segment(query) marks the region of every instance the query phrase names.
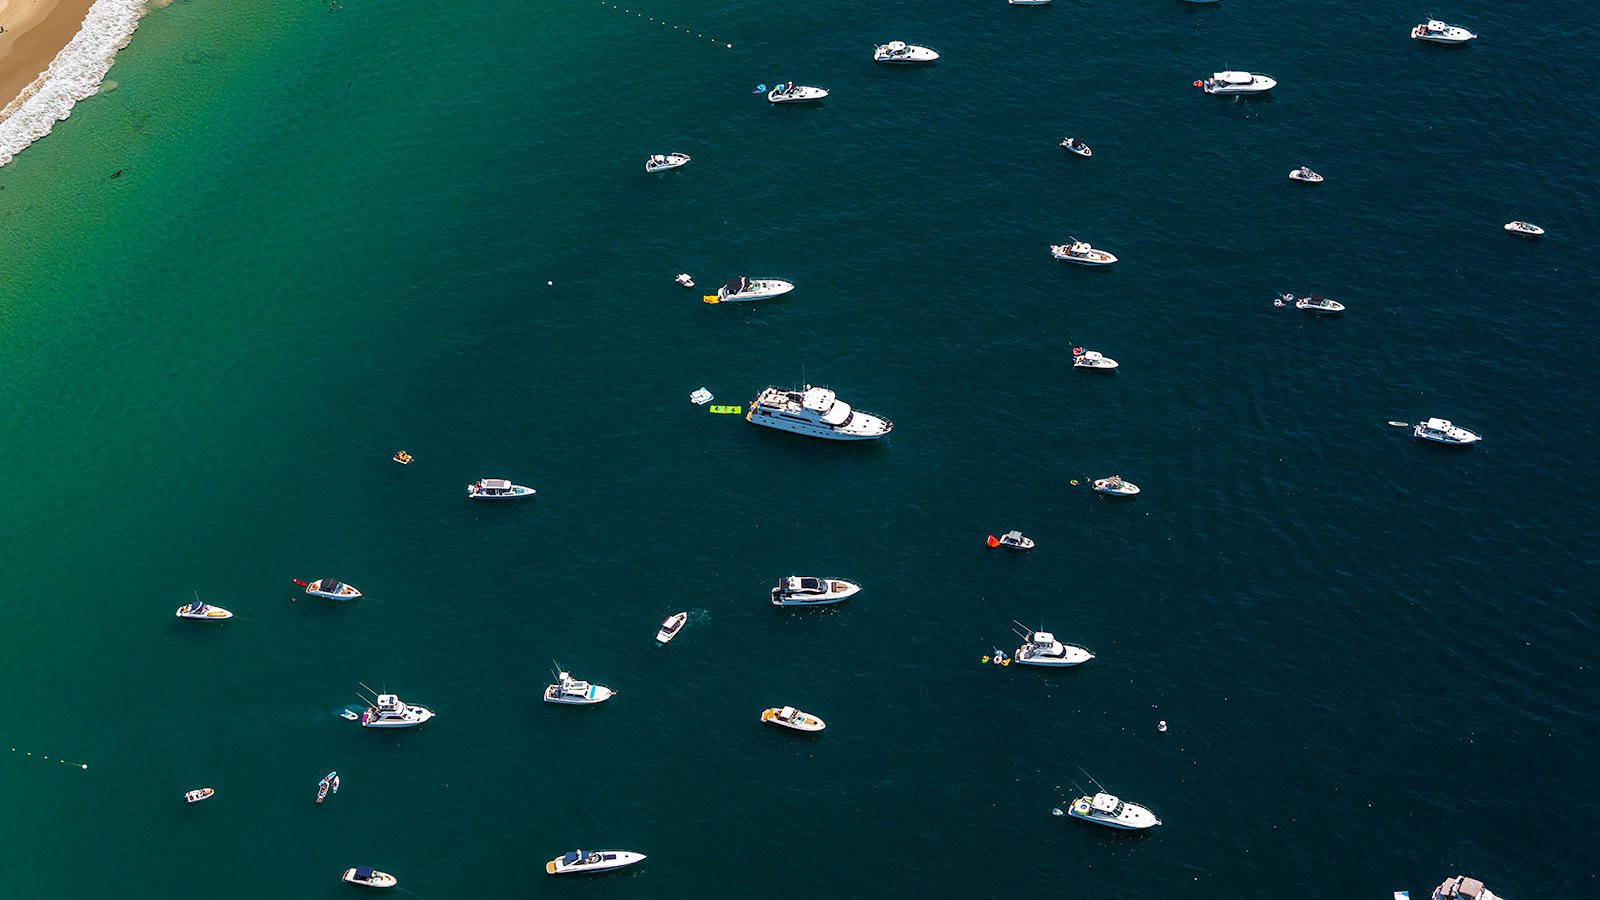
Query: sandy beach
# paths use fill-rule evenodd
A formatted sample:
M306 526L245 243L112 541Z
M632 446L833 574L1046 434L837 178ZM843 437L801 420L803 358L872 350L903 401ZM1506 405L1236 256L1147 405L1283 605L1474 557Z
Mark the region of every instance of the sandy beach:
M50 63L78 32L93 0L0 0L0 56L0 94L1 120L12 111L11 102L49 67Z

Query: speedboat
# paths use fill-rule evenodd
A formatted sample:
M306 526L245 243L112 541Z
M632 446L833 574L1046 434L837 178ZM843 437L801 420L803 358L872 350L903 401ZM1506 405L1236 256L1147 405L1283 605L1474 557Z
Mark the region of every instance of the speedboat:
M717 294L706 298L707 302L717 303L726 302L739 302L769 299L784 295L794 290L795 286L791 283L780 279L753 279L741 276L730 280L718 289Z
M933 62L939 58L939 54L928 48L899 41L892 41L886 44L876 47L873 57L874 61L889 64L911 64Z
M1064 148L1075 154L1086 158L1092 156L1092 150L1083 142L1071 137L1066 137L1058 145Z
M808 436L837 440L867 440L880 438L888 434L894 425L891 421L853 408L847 403L839 400L833 390L807 385L800 391L768 386L751 403L745 417L748 422Z
M1117 257L1109 252L1093 248L1089 243L1074 240L1069 245L1051 245L1052 255L1057 259L1077 264L1095 266L1111 265L1117 261Z
M220 607L212 606L200 601L197 594L194 602L178 608L176 612L176 617L212 621L218 621L231 618L234 614L230 611Z
M1429 418L1414 426L1413 433L1415 438L1450 445L1470 445L1482 440L1482 436L1456 425L1449 420L1437 418Z
M468 498L479 500L503 500L524 498L534 496L537 492L532 488L516 484L504 479L484 478L468 486Z
M330 792L337 793L339 786L339 778L336 771L331 771L319 781L318 789L315 803L322 804Z
M814 86L798 85L792 82L777 85L767 93L767 99L774 104L799 104L817 102L827 97L829 93L826 89Z
M1025 628L1020 632L1025 641L1013 658L1017 664L1054 667L1067 667L1079 665L1093 659L1095 655L1087 649L1080 646L1064 644L1056 640L1052 632L1032 631Z
M611 698L615 692L606 686L573 679L567 671L557 671L557 683L548 685L543 696L544 702L573 705L595 705Z
M1240 71L1215 72L1211 78L1194 82L1194 86L1203 88L1206 93L1223 95L1261 93L1269 90L1276 86L1276 80L1266 75Z
M667 617L661 625L656 636L656 640L659 645L664 645L670 642L678 633L686 622L688 616L688 612L680 612Z
M692 288L696 285L689 273L681 273L674 278L676 283L686 288Z
M991 548L1002 547L1014 550L1032 550L1036 543L1031 539L1024 536L1020 531L1012 530L999 537L989 535L988 544Z
M854 596L862 589L859 585L841 579L801 576L790 576L781 579L770 593L773 606L816 606L834 604Z
M1415 26L1411 32L1411 38L1421 41L1454 44L1463 44L1478 36L1462 27L1450 25L1441 21L1429 19L1426 23Z
M397 883L397 878L392 875L367 866L357 866L346 870L342 877L343 882L376 888L393 888Z
M216 792L214 788L207 787L188 791L183 795L186 803L193 803L208 799L213 796Z
M309 583L296 579L295 583L305 587L305 591L308 595L343 601L353 600L362 596L361 592L353 587L331 578L327 578Z
M436 713L424 707L405 704L394 694L375 694L372 701L359 717L360 725L369 728L397 728L417 726L431 719Z
M645 164L645 172L651 173L669 170L683 166L692 159L689 155L681 153L672 153L664 155L657 154L649 157Z
M1080 346L1073 350L1073 367L1098 371L1112 371L1118 368L1119 364L1116 360L1106 357L1098 351L1086 350Z
M1050 0L1007 0L1009 5L1044 5L1050 2Z
M1133 830L1146 829L1163 823L1148 809L1132 802L1124 801L1113 795L1103 792L1098 792L1091 796L1081 796L1072 802L1067 811L1070 817L1118 829Z
M1482 882L1476 879L1458 875L1447 879L1432 892L1432 900L1479 900L1500 900L1497 895L1487 889Z
M1290 172L1288 177L1292 180L1311 184L1323 182L1323 176L1309 169L1308 167L1302 166Z
M1336 315L1341 313L1346 309L1343 304L1325 297L1319 293L1314 293L1308 297L1300 298L1295 301L1296 308L1319 315Z
M1541 236L1545 233L1545 229L1528 222L1515 220L1505 224L1503 227L1506 232L1519 236L1534 238Z
M1140 488L1131 482L1127 482L1117 475L1113 475L1108 478L1093 480L1091 486L1094 491L1110 496L1125 497L1131 497L1140 493Z
M594 873L617 869L636 864L645 860L647 855L621 850L585 851L579 850L568 852L546 863L546 871L549 875Z
M761 713L761 721L767 724L804 732L820 732L826 727L824 722L818 717L801 711L791 706L786 706L779 708L768 708Z

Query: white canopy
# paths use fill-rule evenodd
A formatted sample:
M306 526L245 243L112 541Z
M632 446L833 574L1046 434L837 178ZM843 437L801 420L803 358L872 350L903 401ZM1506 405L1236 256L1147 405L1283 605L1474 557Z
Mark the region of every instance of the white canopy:
M1214 73L1214 79L1219 82L1237 85L1245 85L1249 84L1253 81L1254 77L1252 73L1240 71L1225 71L1223 72Z
M905 51L908 45L902 41L892 41L887 46L889 50L896 53Z

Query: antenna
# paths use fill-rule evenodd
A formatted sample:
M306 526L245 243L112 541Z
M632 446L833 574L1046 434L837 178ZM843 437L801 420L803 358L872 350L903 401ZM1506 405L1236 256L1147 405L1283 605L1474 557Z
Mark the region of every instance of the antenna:
M1079 767L1080 771L1093 783L1100 792L1106 792L1105 788L1088 773L1080 765Z
M1013 624L1018 626L1012 630L1026 641L1030 641L1032 637L1032 632L1016 620L1013 620ZM1017 631L1017 627L1021 629L1021 631Z

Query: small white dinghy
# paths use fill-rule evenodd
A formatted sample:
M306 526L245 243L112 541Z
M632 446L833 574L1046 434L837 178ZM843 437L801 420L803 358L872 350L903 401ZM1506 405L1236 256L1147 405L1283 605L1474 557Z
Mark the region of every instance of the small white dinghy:
M213 796L216 792L214 788L207 787L188 791L184 794L185 803L194 803L208 799Z
M1536 238L1545 234L1545 229L1531 223L1519 220L1515 220L1505 224L1503 228L1506 232L1523 237Z
M685 288L693 288L695 283L691 276L687 273L680 273L674 279L676 283Z
M936 61L939 57L938 53L926 47L908 44L902 41L892 41L875 48L873 57L876 62L901 65L925 63Z
M1073 351L1073 368L1095 371L1111 372L1119 368L1119 363L1115 360L1105 356L1098 351L1086 350L1081 347L1075 347Z
M294 583L305 587L305 591L308 595L343 601L353 600L362 596L360 591L349 585L330 578L326 578L309 583L295 579Z
M1332 300L1314 292L1310 297L1300 298L1295 301L1295 308L1318 315L1335 315L1342 314L1345 310L1345 306L1341 303Z
M397 878L389 873L383 872L367 866L357 866L346 870L341 878L343 882L374 888L393 888L397 883Z
M1087 158L1093 155L1092 149L1085 143L1073 137L1066 137L1060 142L1060 146L1079 156Z
M551 875L596 873L613 870L640 863L646 859L646 855L623 850L582 851L578 848L546 863L546 872Z
M650 156L645 163L645 172L650 173L671 170L682 166L691 161L691 156L681 153L671 153L665 155L657 154Z
M614 696L615 692L606 686L573 679L568 672L559 670L556 674L556 683L548 685L543 695L544 702L570 705L595 705L603 702Z
M176 617L209 621L219 621L231 618L234 614L230 611L220 607L212 606L201 601L196 592L196 598L194 602L178 608L176 612Z
M1449 445L1462 446L1474 444L1482 440L1482 436L1456 425L1449 420L1431 417L1413 427L1414 438Z
M1054 258L1080 265L1105 266L1117 262L1117 257L1109 252L1094 248L1088 243L1073 239L1070 244L1058 245L1051 245L1051 251Z
M762 713L760 718L763 723L803 732L820 732L826 727L824 721L817 717L790 706L767 708Z
M1091 486L1094 491L1108 496L1119 497L1131 497L1140 494L1140 488L1136 485L1123 479L1118 474L1109 477L1092 481Z
M1441 21L1431 19L1425 23L1415 26L1411 31L1411 38L1422 41L1449 44L1463 44L1476 38L1477 35L1462 27L1450 25Z
M483 478L467 487L469 499L482 500L501 500L520 499L534 496L537 492L530 487L512 483L508 480L493 478Z
M688 612L678 612L666 618L661 625L656 636L657 645L664 645L670 642L678 633L687 621Z
M1002 548L1021 551L1034 549L1035 542L1023 535L1020 531L1012 530L999 537L990 534L987 539L987 545L991 548Z
M1320 183L1324 180L1323 176L1311 170L1308 167L1302 166L1291 171L1288 176L1290 180L1311 184Z
M827 97L829 93L826 89L814 86L798 85L792 82L777 85L766 94L769 102L775 104L800 104L818 102Z

